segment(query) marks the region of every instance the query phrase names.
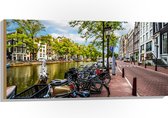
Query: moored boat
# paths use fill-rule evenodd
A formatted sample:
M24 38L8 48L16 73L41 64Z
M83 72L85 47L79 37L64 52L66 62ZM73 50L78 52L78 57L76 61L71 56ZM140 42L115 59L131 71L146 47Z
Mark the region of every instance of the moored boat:
M12 86L7 87L7 90L6 95L7 99L9 99L13 98L16 94L17 90L17 86L14 85Z
M46 84L42 84L44 85L40 84L38 85L34 85L25 90L18 94L13 97L15 99L24 99L39 98L45 98L43 97L47 94L48 90L48 85Z
M69 94L71 92L71 88L67 85L62 85L64 86L54 86L50 89L51 97L56 97L56 96Z

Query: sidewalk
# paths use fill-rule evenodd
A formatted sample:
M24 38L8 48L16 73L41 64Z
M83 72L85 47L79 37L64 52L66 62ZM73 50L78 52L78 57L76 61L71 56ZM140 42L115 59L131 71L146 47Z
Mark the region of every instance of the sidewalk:
M132 96L132 89L124 78L122 78L122 76L121 71L120 73L117 67L116 70L117 68L116 73L116 75L111 75L112 79L109 85L110 91L110 97L121 97Z
M161 67L158 66L157 68L157 72L162 72L160 73L168 74L168 66L167 68ZM155 71L155 66L148 66L147 64L146 68L151 70ZM145 65L140 65L140 67L144 67L145 69ZM135 64L135 65L138 65L137 61ZM133 66L134 64L135 63L132 63ZM131 62L127 62L130 63L131 64Z
M119 71L117 67L116 68L116 75L111 75L112 78L110 83L109 84L110 93L110 97L121 97L132 96L132 90L128 83L127 82L124 78L123 79L120 71ZM101 94L93 95L91 96L94 97L106 97L105 90L103 90ZM110 73L112 73L111 70Z

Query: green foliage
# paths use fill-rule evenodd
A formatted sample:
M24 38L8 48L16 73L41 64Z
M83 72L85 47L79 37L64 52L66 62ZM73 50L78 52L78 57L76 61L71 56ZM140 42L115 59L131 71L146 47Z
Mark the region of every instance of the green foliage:
M7 41L11 40L15 40L16 42L15 44L11 45L7 45L7 48L15 47L19 46L26 45L27 52L30 52L33 56L33 61L35 56L34 56L38 51L39 50L38 43L42 44L40 45L46 44L51 47L55 54L58 54L59 56L63 56L67 55L69 59L73 56L77 56L78 59L81 55L82 56L87 59L89 58L93 60L96 60L101 54L95 46L101 46L102 40L101 42L102 34L102 22L94 21L93 22L89 21L78 21L70 22L71 27L72 26L79 26L79 32L81 35L81 37L86 38L86 40L89 38L94 38L94 40L91 45L90 43L88 46L82 45L79 44L74 42L70 39L65 37L60 37L54 38L50 35L42 36L37 37L37 34L41 31L45 29L45 27L37 20L12 20L7 24L10 25L13 23L17 23L18 27L17 27L15 32L10 34L7 34ZM114 27L114 29L120 29L120 24L119 22L113 23L115 22L105 22L106 26L108 24ZM114 35L111 35L110 45L115 45L117 37L113 34Z
M114 35L114 31L118 30L122 30L123 29L121 23L122 22L110 21L71 21L70 23L69 21L70 26L73 27L78 27L78 32L81 36L81 37L86 39L87 41L89 38L93 38L92 44L99 47L102 46L103 32L104 34L103 29L103 22L104 22L106 28L107 27L111 27L111 33L112 31L110 38L111 39L110 42L111 45L115 46L117 42L116 40L119 39Z
M28 37L33 39L33 38L37 37L37 34L41 31L45 29L44 25L39 22L41 21L35 20L14 20L11 22L13 22L17 23L22 33L26 34L27 36Z
M12 23L16 23L18 26L18 28L17 28L15 33L11 34L7 34L7 41L10 40L16 40L16 44L11 46L7 46L8 48L11 47L22 46L20 45L26 44L26 47L29 52L32 53L33 57L33 61L35 58L35 54L37 53L38 49L37 42L35 41L39 41L37 39L37 35L40 31L44 30L45 27L39 22L41 21L35 20L10 20L12 21L7 21L7 26L11 25Z
M114 57L117 58L118 58L118 53L115 53L114 51ZM110 50L109 55L111 58L112 56L112 52Z
M65 37L59 37L55 39L54 38L53 49L54 51L61 56L65 55L69 55L67 56L70 57L77 55L77 58L79 58L79 56L84 56L82 57L90 58L94 60L99 56L100 56L101 53L97 51L97 49L92 45L91 44L87 46L83 45L79 45L78 43L74 43L72 40Z

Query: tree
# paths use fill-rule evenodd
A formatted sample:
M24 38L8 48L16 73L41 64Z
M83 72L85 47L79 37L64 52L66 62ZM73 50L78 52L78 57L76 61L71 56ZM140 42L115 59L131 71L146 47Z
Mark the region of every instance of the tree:
M28 37L30 44L32 44L32 46L28 45L32 48L29 50L32 55L33 59L32 57L33 61L35 58L35 54L37 53L38 49L37 49L38 47L36 43L35 42L36 37L37 39L37 34L45 28L43 24L39 23L41 22L37 20L12 20L12 22L17 23L17 24L19 28L22 32L24 34Z
M81 37L86 39L87 41L89 38L93 38L92 44L96 46L102 46L103 60L103 66L104 64L104 36L105 38L104 31L105 27L111 27L111 31L114 36L114 34L115 29L116 30L120 30L124 28L122 28L122 24L121 22L105 21L73 21L69 22L70 26L73 27L78 27L78 32L81 36Z
M18 29L17 27L16 32L10 33L7 34L7 42L9 41L13 42L10 44L7 43L7 47L7 48L20 47L24 46L24 48L26 44L26 50L29 50L30 51L32 46L33 46L31 42L32 42L31 39L29 39L25 34L24 35L19 27Z

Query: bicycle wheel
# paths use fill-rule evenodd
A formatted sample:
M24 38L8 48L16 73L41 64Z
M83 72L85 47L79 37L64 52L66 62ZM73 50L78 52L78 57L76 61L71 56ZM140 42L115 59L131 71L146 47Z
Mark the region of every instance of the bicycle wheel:
M93 93L100 94L101 93L103 85L102 81L97 77L93 78L90 82L90 90L91 94L95 94Z
M103 76L103 81L105 85L108 85L110 83L111 79L111 77L109 73L106 73L104 77Z
M103 83L102 89L100 94L91 94L91 97L109 97L110 95L110 91L108 86L104 84Z
M78 82L79 86L79 90L83 91L87 90L90 91L90 84L89 80L83 80L85 79L82 80Z

